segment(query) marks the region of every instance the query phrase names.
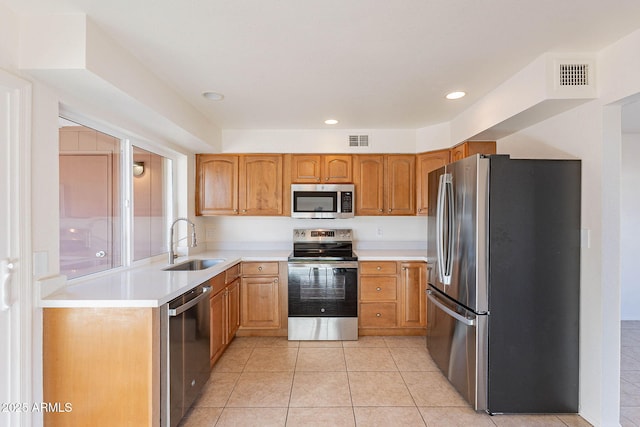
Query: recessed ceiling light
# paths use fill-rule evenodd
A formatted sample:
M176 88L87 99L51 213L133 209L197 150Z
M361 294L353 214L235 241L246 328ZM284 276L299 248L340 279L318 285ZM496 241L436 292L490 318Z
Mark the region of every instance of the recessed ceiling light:
M465 96L466 94L465 92L461 91L453 91L455 92L448 93L446 96L446 98L452 100L461 98Z
M328 119L324 121L325 124L330 125L334 125L338 123L338 120L334 119Z
M222 95L222 94L210 91L206 91L208 92L203 92L202 95L205 98L209 100L218 101L220 101L224 99L224 95Z

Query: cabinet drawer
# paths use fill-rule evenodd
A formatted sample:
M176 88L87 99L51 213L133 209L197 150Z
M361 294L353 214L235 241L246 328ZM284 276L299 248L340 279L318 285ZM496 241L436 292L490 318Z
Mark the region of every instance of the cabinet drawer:
M361 301L372 301L391 300L395 301L397 297L397 281L395 276L382 276L378 277L374 276L361 277Z
M279 270L278 267L278 262L242 262L242 275L278 275Z
M225 275L223 272L208 280L208 285L212 287L210 294L213 296L215 295L225 288Z
M397 273L396 266L396 261L364 261L360 263L360 274L365 275L393 275Z
M225 271L225 283L228 284L232 282L237 278L241 277L241 263L239 263L229 268Z
M387 302L389 303L360 303L360 312L359 316L360 322L360 326L365 328L367 327L374 328L395 327L397 324L397 320L396 303Z

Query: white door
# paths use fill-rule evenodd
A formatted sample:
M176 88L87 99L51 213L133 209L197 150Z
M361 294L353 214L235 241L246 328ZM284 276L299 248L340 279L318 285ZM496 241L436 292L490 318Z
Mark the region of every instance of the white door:
M0 406L0 425L5 426L25 425L30 418L31 374L31 304L32 284L27 281L30 264L26 251L30 251L30 235L26 232L30 219L25 217L26 208L30 192L27 186L28 179L26 175L30 173L27 156L29 152L29 122L30 88L27 82L0 71Z

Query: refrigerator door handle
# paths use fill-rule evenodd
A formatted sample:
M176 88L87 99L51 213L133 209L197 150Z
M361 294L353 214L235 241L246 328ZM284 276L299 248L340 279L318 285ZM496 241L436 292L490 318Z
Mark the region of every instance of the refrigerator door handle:
M441 283L443 280L443 262L442 257L443 253L442 246L442 214L443 204L442 200L443 192L442 190L443 186L443 174L439 178L437 198L436 211L436 239L435 237L436 245L436 253L437 271L438 279Z
M438 190L436 212L436 253L437 251L438 277L439 281L445 285L451 284L452 257L453 241L452 237L453 223L453 201L452 176L448 172L440 176ZM445 234L445 214L446 218L447 229Z
M455 319L463 323L468 326L475 326L475 319L469 319L457 313L438 300L438 298L432 290L427 290L427 295L429 300L446 313Z

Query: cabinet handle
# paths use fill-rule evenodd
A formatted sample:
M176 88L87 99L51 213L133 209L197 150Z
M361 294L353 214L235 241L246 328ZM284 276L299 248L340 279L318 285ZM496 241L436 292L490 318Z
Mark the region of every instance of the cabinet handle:
M376 317L381 317L381 313L376 313Z
M274 279L274 283L276 284L280 281L277 279L278 278Z
M244 209L243 208L242 213L246 213L247 211L248 210Z
M380 291L383 289L381 287L377 287L376 290L376 291Z
M258 269L258 271L262 271L263 267L261 266L259 266Z
M418 211L419 213L422 212L422 208L419 208Z
M380 271L381 270L381 266L377 266L376 269L376 270Z
M317 176L316 181L320 181L320 177L318 177Z
M402 267L402 270L405 271L407 270L407 267Z
M238 213L238 209L234 209L233 211L236 215Z
M329 181L329 180L328 176L326 179L325 177L325 181Z
M392 211L391 207L390 209L389 207L388 212L391 213Z
M383 209L379 209L379 212L383 212Z

